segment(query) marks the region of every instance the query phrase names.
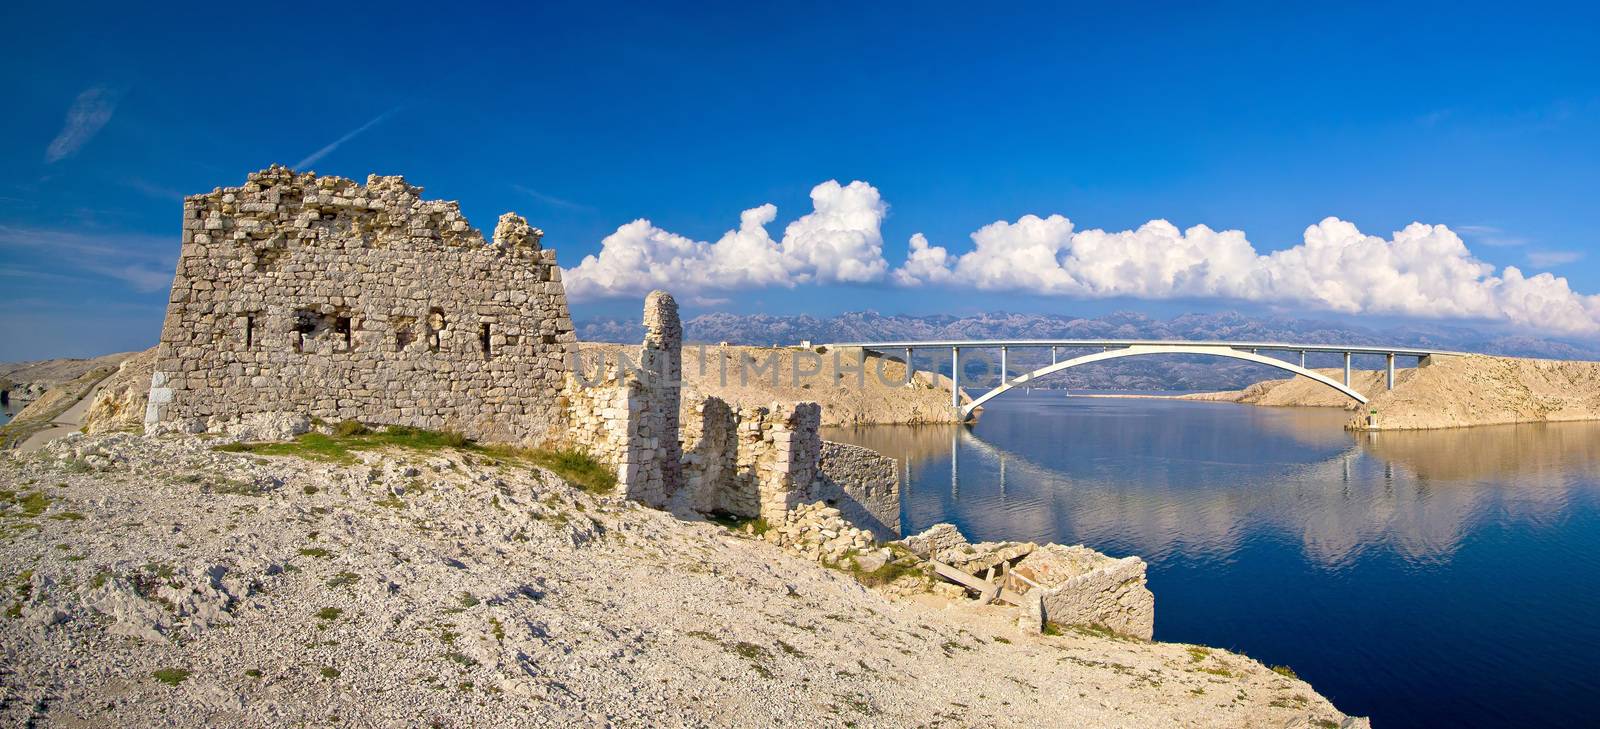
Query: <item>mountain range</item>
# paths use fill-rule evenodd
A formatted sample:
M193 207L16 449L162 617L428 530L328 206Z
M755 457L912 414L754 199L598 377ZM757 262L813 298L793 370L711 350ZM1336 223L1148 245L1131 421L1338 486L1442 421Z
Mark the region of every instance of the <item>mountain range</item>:
M1160 319L1134 312L1119 312L1097 317L996 312L970 315L888 315L863 310L831 316L705 313L684 321L686 342L752 345L793 345L802 342L1044 338L1272 341L1311 344L1353 344L1410 346L1501 355L1564 359L1600 360L1600 343L1574 342L1445 324L1415 324L1383 328L1369 328L1323 320L1253 316L1235 312L1195 313ZM1049 385L1074 389L1154 391L1186 391L1240 388L1259 380L1284 376L1281 371L1255 364L1213 358L1175 355L1130 359L1075 368L1050 378ZM636 319L602 318L578 322L579 337L584 341L639 342L644 331ZM1012 352L1013 375L1049 360L1047 349ZM916 363L920 368L948 367L948 353L919 350ZM1312 367L1340 367L1339 355L1311 356ZM1381 368L1381 357L1356 358L1357 368ZM964 378L980 374L980 364L963 367Z

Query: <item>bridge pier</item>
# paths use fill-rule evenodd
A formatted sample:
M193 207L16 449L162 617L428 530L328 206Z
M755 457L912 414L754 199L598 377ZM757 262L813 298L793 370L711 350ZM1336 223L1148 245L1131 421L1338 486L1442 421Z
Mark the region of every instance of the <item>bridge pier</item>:
M905 352L906 384L911 384L914 380L914 369L912 363L913 352L912 348L906 347Z
M953 408L960 408L959 366L959 347L952 347L951 397L951 403Z
M1348 387L1351 383L1351 377L1352 355L1349 351L1343 354L1344 360L1344 384Z
M1007 383L1008 351L1008 346L1002 345L1000 349L1000 366L999 381L1002 386Z
M1391 390L1394 389L1395 379L1395 354L1390 353L1386 355L1387 363L1387 389Z
M1307 353L1304 349L1299 352L1299 360L1300 358L1299 366L1302 368L1306 368L1307 364Z

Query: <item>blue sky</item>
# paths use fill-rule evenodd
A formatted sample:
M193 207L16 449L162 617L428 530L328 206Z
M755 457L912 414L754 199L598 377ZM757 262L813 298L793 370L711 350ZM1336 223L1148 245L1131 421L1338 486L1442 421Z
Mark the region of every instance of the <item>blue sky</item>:
M744 3L677 9L651 4L497 10L466 5L256 6L231 17L214 4L152 12L117 6L8 3L0 87L11 108L0 120L0 360L148 347L156 338L177 246L181 196L236 184L274 161L338 175L403 174L433 197L456 199L480 228L512 209L542 228L569 270L609 245L658 263L656 275L601 256L578 274L577 317L637 313L640 289L665 278L697 310L824 314L867 308L890 312L1266 310L1336 317L1438 317L1568 337L1593 336L1600 312L1600 253L1590 221L1600 174L1600 15L1592 6L1436 5L1295 8L1287 4L1149 4L1131 8L1008 6L813 4L764 9ZM852 273L817 262L832 250L863 264ZM908 240L920 233L926 258L908 267ZM748 210L755 225L719 249Z

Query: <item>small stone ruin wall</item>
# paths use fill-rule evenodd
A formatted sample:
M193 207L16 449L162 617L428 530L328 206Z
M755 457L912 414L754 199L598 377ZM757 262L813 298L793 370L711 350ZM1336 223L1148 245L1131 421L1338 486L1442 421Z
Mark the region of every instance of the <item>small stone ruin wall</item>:
M820 500L836 506L859 525L890 538L899 525L898 482L895 462L866 449L825 442L820 438L821 408L815 403L777 403L763 407L734 407L714 396L686 402L681 397L681 330L675 302L664 292L654 292L646 299L644 319L646 334L636 363L592 362L566 376L571 442L615 469L624 495L654 506L681 505L703 512L782 521L798 506Z
M816 403L774 404L768 407L732 408L718 398L708 397L684 414L684 436L686 501L691 507L704 512L724 512L741 517L781 521L793 507L810 502L822 443L818 433L821 418L820 407Z
M813 488L813 497L836 507L847 521L883 540L897 539L900 534L900 486L897 462L868 448L823 440L821 444L817 478Z
M561 398L568 356L576 342L554 250L541 247L542 232L512 213L502 216L490 242L466 221L455 202L421 200L421 190L398 177L369 176L366 184L275 167L250 175L244 184L185 199L181 252L160 341L145 420L151 425L200 433L257 412L289 412L332 421L346 419L456 431L476 439L535 444L563 437L566 425Z

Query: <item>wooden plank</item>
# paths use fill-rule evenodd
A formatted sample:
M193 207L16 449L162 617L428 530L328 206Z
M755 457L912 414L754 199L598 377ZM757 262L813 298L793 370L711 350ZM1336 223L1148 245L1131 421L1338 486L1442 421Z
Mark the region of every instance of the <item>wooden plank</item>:
M993 584L937 560L930 560L937 574L945 578L981 593L986 592L993 588Z

